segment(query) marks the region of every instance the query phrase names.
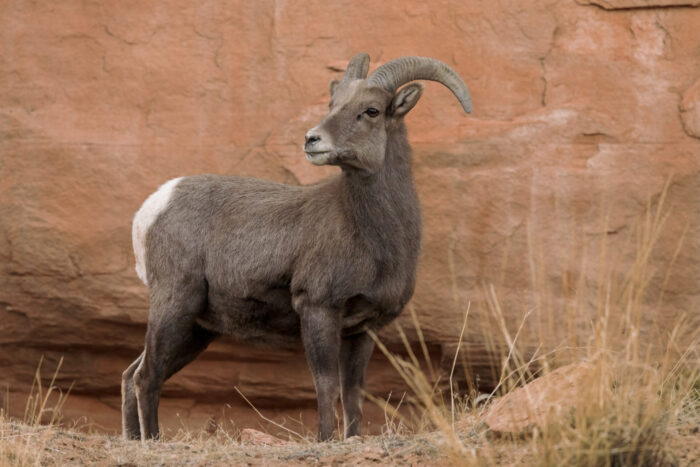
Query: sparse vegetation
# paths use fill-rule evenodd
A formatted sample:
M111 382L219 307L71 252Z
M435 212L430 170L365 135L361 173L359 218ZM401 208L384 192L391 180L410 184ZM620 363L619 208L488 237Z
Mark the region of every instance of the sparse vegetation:
M456 415L453 397L446 404L442 393L423 371L405 339L408 360L391 354L379 342L379 347L401 375L412 392L409 401L420 407L428 428L442 435L441 449L452 461L467 465L489 465L505 463L523 463L528 465L637 466L685 465L700 459L700 444L696 439L700 422L700 331L697 327L697 311L688 311L670 330L643 324L650 302L662 307L663 287L656 289L659 297L651 296L650 285L655 279L667 283L670 273L653 273L648 263L668 216L663 214L665 189L654 208L648 207L646 217L630 235L636 256L627 270L621 270L619 252L611 254L605 239L600 244L599 279L593 287L577 279L580 290L574 290L572 303L567 308L567 321L590 321L592 333L588 343L578 344L575 336L558 335L562 341L553 340L551 311L543 310L550 316L537 316L543 309L527 310L513 335L508 329L496 290L492 284L484 287L485 302L478 306L492 318L482 331L493 355L500 355L498 384L491 394L479 396L475 390ZM515 429L497 436L483 422L484 409L475 402L505 395L566 362L587 362L589 376L572 397L558 405L570 409L532 415L533 424L527 430ZM531 260L533 283L540 303L547 303L548 291L536 261ZM533 313L536 321L533 327L540 337L534 353L530 342L523 342L521 333ZM676 254L669 261L669 271L684 241L681 234ZM467 381L469 389L478 386L472 381Z

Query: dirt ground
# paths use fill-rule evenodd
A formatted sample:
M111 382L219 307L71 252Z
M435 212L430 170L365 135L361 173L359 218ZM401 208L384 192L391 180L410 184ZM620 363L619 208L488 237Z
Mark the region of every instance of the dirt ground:
M435 433L410 436L391 435L356 437L350 440L325 443L283 441L275 438L269 438L274 445L264 444L267 436L259 432L259 440L240 435L235 439L224 433L193 435L182 434L175 440L143 443L97 434L85 434L56 427L31 426L5 421L0 428L0 465L78 465L123 466L162 465L174 466L275 465L314 465L325 466L348 465L416 465L426 466L469 465L532 465L540 463L527 448L527 439L517 442L486 437L471 433L459 434L466 449L458 458L451 456L441 436ZM683 433L677 433L670 441L669 446L677 466L692 466L700 463L700 431L690 428Z

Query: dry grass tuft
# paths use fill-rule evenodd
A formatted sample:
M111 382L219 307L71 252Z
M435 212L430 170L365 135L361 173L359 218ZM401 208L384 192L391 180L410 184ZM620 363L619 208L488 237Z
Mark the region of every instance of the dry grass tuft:
M476 304L490 319L482 332L493 355L499 356L492 365L499 376L497 385L490 394L479 396L474 381L466 381L472 397L469 404L455 404L452 371L449 376L450 400L446 405L438 382L425 373L400 329L409 358L404 359L392 354L377 340L378 347L401 375L410 391L409 402L420 406L430 428L441 435L440 448L453 463L463 465L498 465L504 463L550 466L571 465L600 466L658 466L687 464L700 458L700 443L689 441L700 425L700 331L697 327L697 311L680 317L672 329L662 329L644 320L651 310L659 316L663 306L663 290L669 279L671 267L682 247L683 235L664 275L648 265L654 249L669 215L662 212L668 183L653 210L649 202L646 216L630 234L627 242L634 255L624 268L623 251L613 251L604 238L598 242L598 279L593 286L586 278L586 253L570 256L583 259L578 278L561 275L565 290L569 289L571 299L564 304L566 314L555 312L551 295L540 251L532 240L529 260L535 306L524 313L513 334L495 287L489 283L482 288L483 302ZM557 405L565 410L549 410L542 419L541 414L532 414L533 424L527 429L495 434L484 422L484 409L477 403L504 395L565 363L585 361L591 376ZM590 323L590 339L581 345L573 323ZM523 341L524 329L532 318L539 341ZM564 321L566 333L557 332L557 321ZM607 219L602 219L602 232L607 231ZM465 311L465 325L470 308Z
M21 466L30 465L39 465L41 458L41 454L45 447L48 437L47 432L61 420L61 411L71 389L64 393L55 384L63 359L59 361L47 388L42 386L41 372L43 361L42 356L37 367L31 389L27 399L23 418L21 422L11 421L6 417L7 407L0 410L0 464ZM33 435L26 435L19 427L32 427ZM9 395L4 399L9 402Z

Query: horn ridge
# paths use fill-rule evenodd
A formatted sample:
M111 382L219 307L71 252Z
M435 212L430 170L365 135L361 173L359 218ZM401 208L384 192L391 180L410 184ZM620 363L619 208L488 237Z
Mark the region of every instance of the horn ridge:
M369 83L383 88L392 93L405 83L416 80L429 80L439 82L449 88L458 99L466 113L470 113L472 109L471 97L467 88L460 76L448 65L438 60L429 57L409 56L389 61L375 70L368 78Z

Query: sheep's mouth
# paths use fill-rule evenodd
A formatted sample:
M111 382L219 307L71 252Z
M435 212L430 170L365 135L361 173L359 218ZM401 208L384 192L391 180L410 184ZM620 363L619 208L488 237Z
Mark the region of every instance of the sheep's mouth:
M332 151L318 151L312 152L306 151L306 159L310 162L315 165L322 165L326 164L330 157Z

